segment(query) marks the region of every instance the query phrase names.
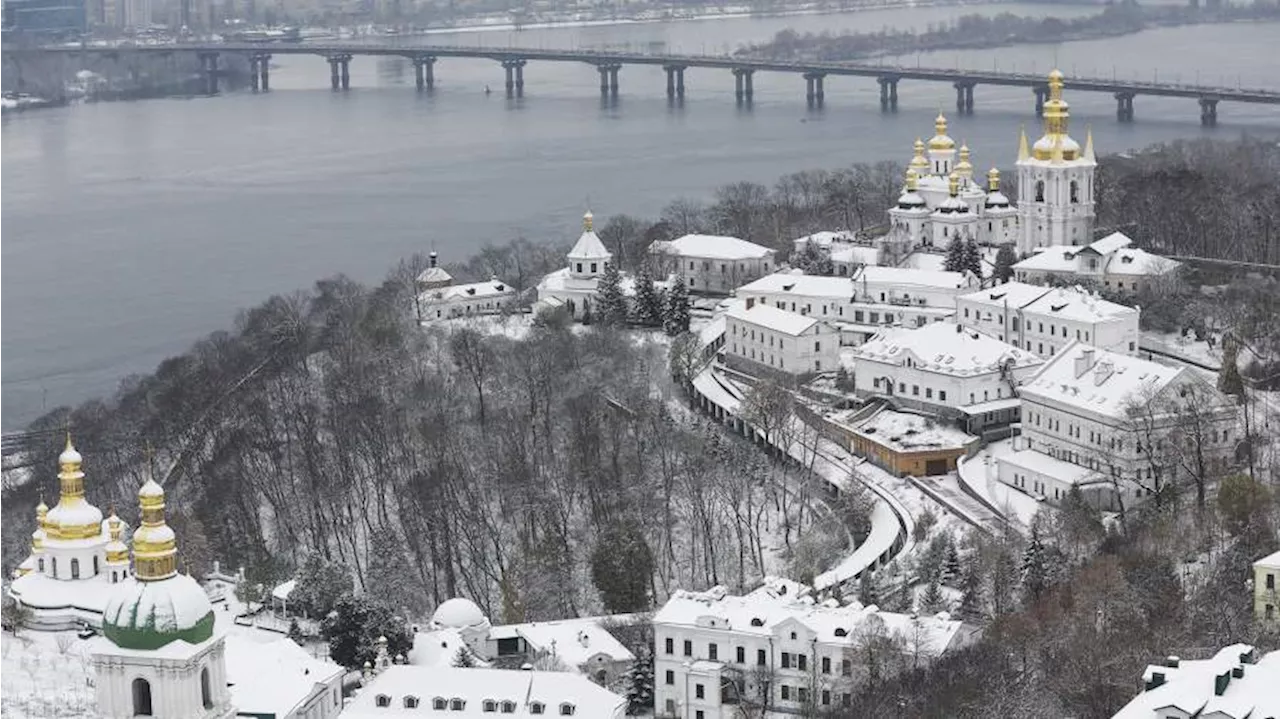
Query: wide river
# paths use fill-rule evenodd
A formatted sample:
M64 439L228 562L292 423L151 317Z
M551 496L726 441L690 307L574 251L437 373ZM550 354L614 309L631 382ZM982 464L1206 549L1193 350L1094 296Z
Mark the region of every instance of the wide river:
M544 242L570 242L588 205L600 218L620 212L652 217L677 196L707 197L718 185L742 179L770 183L787 172L885 159L908 160L913 139L930 133L937 109L954 107L954 91L944 84L902 82L898 115L881 115L873 80L828 77L825 111L806 111L801 77L758 73L752 109L736 109L729 72L690 69L684 107L668 108L663 74L657 67L626 67L620 72L621 98L615 107L601 107L595 70L583 64L531 63L526 69L526 97L519 102L501 98L502 70L492 61L444 59L436 65L437 91L429 96L414 93L412 65L397 60L354 59L350 93L330 92L327 65L321 58L275 56L271 93L84 105L5 116L0 134L3 157L2 268L3 428L15 430L47 408L112 393L123 376L146 371L213 330L230 327L237 311L337 272L376 283L399 258L435 247L446 260L463 259L483 245L522 236ZM1157 30L1119 39L911 56L902 63L1047 71L1057 62L1065 72L1275 87L1274 56L1280 25L1245 24ZM606 47L713 53L768 39L783 28L833 32L928 26L968 12L1077 15L1090 9L1039 5L970 6L754 19L729 19L431 36L430 43L547 47ZM1195 101L1137 98L1135 124L1117 125L1112 98L1067 88L1077 135L1090 123L1100 152L1112 152L1177 138L1280 133L1280 107L1223 104L1217 130L1202 130ZM977 166L1012 166L1020 124L1037 131L1029 90L978 86L975 116L953 119L952 134L970 143Z

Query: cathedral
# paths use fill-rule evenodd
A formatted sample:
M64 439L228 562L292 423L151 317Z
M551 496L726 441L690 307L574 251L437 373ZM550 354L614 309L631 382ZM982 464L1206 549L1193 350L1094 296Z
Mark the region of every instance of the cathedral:
M955 238L983 245L1012 244L1021 256L1050 245L1083 245L1092 242L1096 161L1090 135L1083 150L1067 132L1068 104L1062 98L1063 74L1055 69L1048 77L1049 99L1044 105L1044 135L1030 148L1024 131L1021 139L1016 167L1019 203L1015 206L1001 191L1001 174L994 166L986 174L985 188L976 177L969 147L957 144L948 134L947 119L940 114L935 121L935 134L926 142L917 138L906 172L904 190L889 214L891 231L886 241L913 247L945 247Z

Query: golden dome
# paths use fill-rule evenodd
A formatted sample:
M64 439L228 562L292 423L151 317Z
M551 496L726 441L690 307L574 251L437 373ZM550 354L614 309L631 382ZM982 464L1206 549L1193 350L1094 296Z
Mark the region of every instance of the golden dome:
M57 505L47 513L44 524L47 538L55 540L77 540L98 537L102 532L102 512L84 499L84 474L81 468L82 455L74 448L68 431L66 447L59 457L60 471L58 475L60 483L60 496Z
M1069 105L1063 98L1064 74L1055 68L1048 76L1049 99L1043 104L1044 135L1033 146L1032 151L1035 158L1042 161L1074 160L1080 155L1080 146L1068 135Z
M583 226L584 232L589 232L593 231L593 216L592 212L588 210L584 215L583 220Z
M133 550L136 578L140 581L163 580L176 574L176 535L166 523L164 515L165 499L164 489L150 476L138 492L141 515L140 525L133 533Z
M955 148L955 143L947 134L947 121L944 115L940 113L935 120L935 136L929 141L928 146L930 150L950 150Z
M958 196L960 176L955 170L948 175L949 187L949 193L952 198Z
M973 166L970 161L970 151L966 144L962 144L959 150L959 161L955 167L956 172L963 178L971 178L973 174Z
M928 174L929 163L925 156L925 143L918 137L913 145L914 154L908 166L911 169L915 170L917 175Z
M918 175L914 169L909 168L906 173L905 179L906 181L906 191L911 192L915 192L918 187Z
M123 523L113 511L107 521L111 541L105 546L106 556L106 562L110 564L126 563L129 561L128 548L122 540Z
M47 535L46 524L46 518L49 509L45 503L42 496L39 503L36 508L37 527L31 536L32 540L31 544L33 552L43 551L43 542Z
M987 176L988 180L988 192L997 192L999 189L1000 177L1000 173L998 169L993 166L988 172Z

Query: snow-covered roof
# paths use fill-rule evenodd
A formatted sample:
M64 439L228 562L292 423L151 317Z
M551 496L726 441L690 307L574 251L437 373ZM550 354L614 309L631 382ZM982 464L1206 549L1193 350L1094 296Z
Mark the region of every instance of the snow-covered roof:
M462 597L455 597L445 601L438 606L432 616L432 623L440 627L460 629L488 625L488 618L475 602Z
M314 694L317 684L326 684L343 675L345 670L337 664L317 659L290 639L280 638L270 642L256 642L233 633L226 636L225 653L228 685L237 711L245 715L286 717Z
M1280 716L1280 693L1275 689L1280 680L1280 651L1273 651L1254 661L1256 654L1254 647L1246 644L1234 644L1219 650L1214 657L1204 660L1170 660L1164 665L1149 665L1143 673L1143 683L1149 687L1114 715L1113 719L1160 719L1174 715L1170 710L1178 710L1177 716L1212 717L1226 719L1264 718Z
M451 275L441 267L433 265L424 270L417 278L418 283L450 283L453 279Z
M965 273L957 272L917 269L904 267L865 266L861 270L854 279L857 283L877 283L889 285L908 285L946 289L964 288L967 284Z
M722 260L733 260L760 259L771 255L774 250L736 237L689 234L668 242L659 241L652 244L650 251L677 255L681 256Z
M569 667L577 667L587 664L593 657L606 654L610 661L632 661L635 657L622 643L600 625L598 616L552 621L496 626L490 630L489 639L522 637L535 650L552 652Z
M447 716L459 719L479 719L494 716L494 710L485 711L487 701L493 701L499 709L505 701L513 704L513 711L500 715L519 717L538 716L533 713L533 704L542 704L541 716L561 716L560 704L567 703L573 705L572 715L603 719L622 716L626 703L623 698L599 686L578 673L492 669L482 668L424 667L408 665L393 665L386 668L357 693L342 712L343 719L374 719L391 716L422 716L432 714L436 698L450 702ZM405 697L418 698L420 706L406 707ZM387 706L378 706L379 696L389 698ZM462 701L461 708L452 709L454 699Z
M1275 568L1280 568L1280 550L1257 560L1252 565L1256 567Z
M849 352L857 361L871 361L896 365L902 364L910 357L914 366L922 370L957 376L975 375L998 372L1004 362L1011 362L1013 368L1034 366L1044 362L1038 356L975 330L950 322L934 322L915 328L893 328L885 330L864 344Z
M568 254L569 259L598 259L602 258L606 259L612 256L611 252L607 249L594 230L586 229L582 234Z
M9 593L28 607L39 610L52 610L70 607L101 615L116 585L110 582L109 575L103 574L77 580L57 580L38 572L32 572L16 579L10 584Z
M1088 467L1067 462L1035 450L1025 449L1000 456L998 462L1008 464L1012 466L1053 478L1060 482L1070 485L1081 485L1089 484L1101 479L1110 483L1100 473Z
M272 598L283 601L287 600L296 586L296 579L291 579L280 584L273 588L272 593Z
M1079 287L1051 289L1023 308L1025 313L1062 318L1084 322L1098 322L1120 318L1131 318L1136 325L1139 309L1106 300Z
M725 314L730 319L748 323L773 331L792 336L799 336L813 327L820 322L813 318L777 308L759 301L750 308L734 307Z
M951 425L939 422L936 418L918 414L887 409L882 409L871 416L853 426L854 431L871 439L877 443L904 452L962 449L979 439Z
M757 294L770 294L787 293L799 296L850 300L854 294L854 287L849 277L834 277L804 274L799 272L780 272L762 277L737 289L738 296Z
M1106 270L1109 275L1160 275L1165 274L1181 266L1181 263L1163 256L1153 254L1141 249L1131 248L1126 248L1116 252L1108 264Z
M116 584L103 612L103 634L120 646L142 647L156 642L167 643L179 638L186 638L191 641L200 641L207 637L211 623L212 606L207 593L192 577L178 573L161 580L143 581L131 575Z
M1121 232L1116 231L1088 245L1088 248L1104 256L1109 254L1124 247L1128 247L1132 244L1132 240Z
M1024 400L1044 400L1084 409L1090 412L1118 419L1125 418L1127 404L1134 398L1157 394L1188 370L1182 367L1171 367L1132 356L1100 349L1074 340L1046 362L1036 375L1024 382L1020 392Z
M990 307L994 309L1002 309L1006 306L1011 309L1022 308L1048 293L1051 288L1041 285L1034 285L1013 281L973 292L959 297L957 301L963 301Z
M1042 271L1051 272L1074 272L1077 267L1076 257L1084 248L1080 246L1054 245L1038 249L1030 256L1014 264L1013 269L1018 270Z
M511 295L515 293L514 288L504 282L494 279L488 281L443 287L423 292L419 295L421 302L425 305L452 302L459 300L478 299Z
M470 647L458 629L450 628L436 628L415 633L413 646L408 655L407 660L410 665L429 667L451 667L460 649ZM477 666L488 666L482 659L473 656L473 660Z
M850 243L854 241L854 234L847 231L821 231L793 240L793 245L797 251L809 245L826 249L831 249L834 244Z
M937 656L947 649L960 631L962 623L941 612L938 616L912 617L908 615L880 611L875 606L865 607L855 602L844 606L817 604L811 596L770 596L764 593L755 593L745 596L729 595L724 587L716 587L704 592L676 591L668 601L654 616L654 625L710 627L736 633L767 637L798 624L807 628L821 644L854 646L870 631L915 638L918 630L922 655Z

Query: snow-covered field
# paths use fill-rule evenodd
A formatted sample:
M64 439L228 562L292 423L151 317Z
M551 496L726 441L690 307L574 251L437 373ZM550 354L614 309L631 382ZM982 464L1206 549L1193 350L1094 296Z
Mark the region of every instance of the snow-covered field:
M0 639L0 714L7 719L23 719L41 717L57 717L71 719L96 717L93 683L93 671L85 642L77 638L74 632L51 633L22 630L15 636L6 632Z

